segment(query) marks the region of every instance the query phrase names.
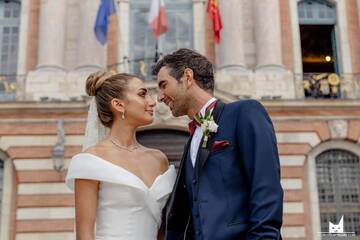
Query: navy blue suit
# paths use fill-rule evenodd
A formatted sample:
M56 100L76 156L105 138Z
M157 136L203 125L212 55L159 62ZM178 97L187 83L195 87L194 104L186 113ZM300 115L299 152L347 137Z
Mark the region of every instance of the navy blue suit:
M283 204L283 191L280 184L280 169L275 132L271 121L264 107L258 102L254 100L243 100L226 105L218 100L214 110L215 121L219 126L217 133L212 134L209 140L207 148L201 148L201 143L196 163L196 167L192 167L189 154L190 138L185 148L174 190L169 199L166 210L166 240L194 239L199 240L225 240L246 239L250 240L263 239L281 239L280 229L282 224ZM231 144L220 149L214 150L213 145L215 141L227 141Z

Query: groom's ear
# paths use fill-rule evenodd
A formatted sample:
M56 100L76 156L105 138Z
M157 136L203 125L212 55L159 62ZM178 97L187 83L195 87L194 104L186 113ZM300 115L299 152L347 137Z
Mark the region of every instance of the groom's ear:
M185 68L183 78L184 76L184 81L186 88L191 88L189 87L193 86L194 82L193 74L193 70L189 68Z
M125 106L124 101L123 101L119 99L115 98L111 100L111 105L114 110L118 112L125 113Z

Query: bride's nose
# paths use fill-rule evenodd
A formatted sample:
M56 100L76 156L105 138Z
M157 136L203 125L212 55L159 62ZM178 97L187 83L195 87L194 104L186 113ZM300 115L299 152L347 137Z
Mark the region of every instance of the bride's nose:
M150 96L148 100L148 102L149 106L154 107L156 106L156 102L153 97Z

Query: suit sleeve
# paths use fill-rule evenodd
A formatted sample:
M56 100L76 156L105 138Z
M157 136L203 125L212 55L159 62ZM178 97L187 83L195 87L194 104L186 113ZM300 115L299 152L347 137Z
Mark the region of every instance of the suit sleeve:
M250 227L247 236L247 240L268 239L281 239L280 229L282 224L283 198L283 191L280 182L280 167L276 139L275 132L271 121L264 107L258 102L254 100L247 100L239 104L237 120L237 141L242 163L245 169L245 173L250 192Z

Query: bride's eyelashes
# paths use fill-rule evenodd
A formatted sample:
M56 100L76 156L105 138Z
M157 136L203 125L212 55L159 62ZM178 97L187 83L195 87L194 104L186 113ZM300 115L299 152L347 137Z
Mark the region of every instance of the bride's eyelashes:
M142 89L138 94L139 96L145 98L148 93L149 92L145 89Z

